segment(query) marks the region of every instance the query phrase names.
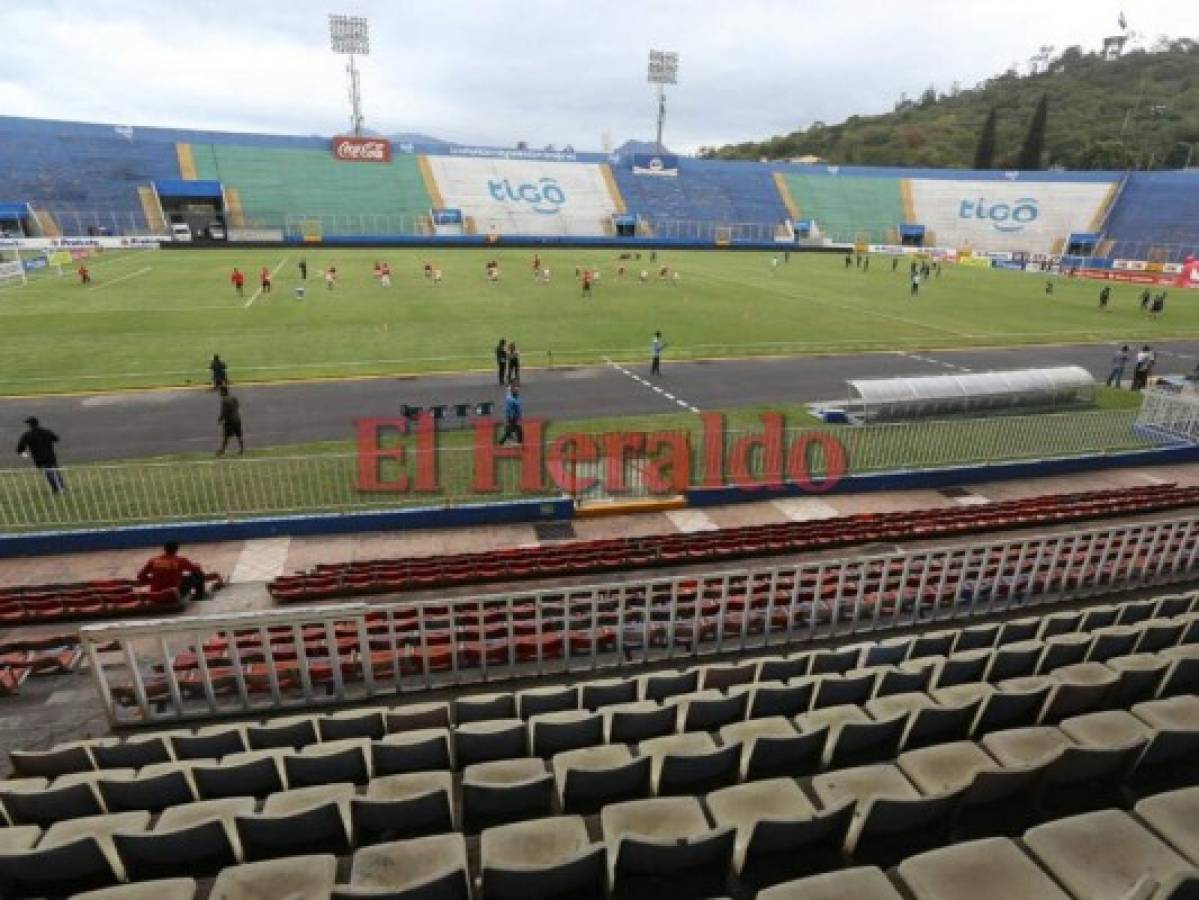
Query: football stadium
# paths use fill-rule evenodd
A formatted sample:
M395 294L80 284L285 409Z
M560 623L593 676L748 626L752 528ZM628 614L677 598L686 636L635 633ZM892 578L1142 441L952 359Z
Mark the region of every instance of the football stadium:
M1163 38L1151 47L1124 17L1098 47L1044 47L1016 71L832 127L866 126L864 144L820 145L830 125L757 143L671 148L668 115L680 87L680 53L646 48L657 140L602 141L601 150L391 134L363 127L372 42L399 53L405 37L363 17L321 14L349 85L350 128L285 128L264 100L260 128L175 127L110 121L123 102L134 116L146 100L71 90L90 117L11 115L0 62L0 899L732 900L1185 900L1199 897L1199 44ZM1110 92L1136 91L1098 139L1064 101L1083 73ZM683 104L670 112L724 135L721 108ZM968 126L964 156L932 156L925 145ZM213 84L212 109L176 120L215 125L219 100L254 87ZM584 70L557 73L582 107L581 92L606 90ZM391 108L377 122L434 129Z

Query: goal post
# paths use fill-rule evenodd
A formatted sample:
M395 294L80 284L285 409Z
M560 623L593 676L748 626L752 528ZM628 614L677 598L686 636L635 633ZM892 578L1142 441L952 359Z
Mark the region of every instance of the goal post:
M24 286L27 282L25 267L20 257L20 248L8 248L0 247L0 288L11 286Z

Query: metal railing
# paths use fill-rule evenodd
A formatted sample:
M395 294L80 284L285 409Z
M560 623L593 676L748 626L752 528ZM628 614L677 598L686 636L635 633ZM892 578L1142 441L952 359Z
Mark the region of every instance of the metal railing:
M718 654L788 648L816 640L872 634L928 623L959 622L1015 608L1027 608L1193 577L1199 543L1199 519L1192 516L1154 522L899 553L805 562L796 564L414 603L349 604L83 627L80 635L105 712L114 726L307 709L457 686L556 675L588 675L672 660L691 661Z
M352 512L559 496L575 492L544 477L541 489L527 490L521 487L521 462L501 459L496 466L498 492L475 489L476 463L471 447L443 446L436 451L437 491L405 493L359 490L359 458L353 453L291 457L232 458L70 466L58 470L67 490L55 494L43 473L31 467L0 470L0 531L21 531L196 520L233 520L268 515ZM795 429L785 432L783 460L789 459L788 448L814 434L830 434L844 450L847 475L1128 451L1182 441L1182 437L1137 428L1134 409L882 424L828 429ZM623 491L587 491L588 496L647 497L656 489L645 476L645 462L633 460ZM689 443L691 485L700 485L705 473L704 442L697 427L670 431ZM808 474L815 479L828 474L828 456L816 450L808 459ZM731 460L735 443L753 432L732 429L724 434L725 461ZM380 463L379 479L388 482L401 473L398 466L385 460ZM751 477L768 473L763 454L753 454L749 461ZM414 447L409 447L407 473L414 478L420 461ZM726 483L734 483L731 467L724 465ZM602 474L604 467L593 467L581 474ZM590 435L602 449L601 435Z

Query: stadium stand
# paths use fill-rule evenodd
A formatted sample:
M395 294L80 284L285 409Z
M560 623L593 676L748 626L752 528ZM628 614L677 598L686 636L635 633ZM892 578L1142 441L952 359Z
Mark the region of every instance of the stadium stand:
M32 203L55 214L78 213L78 221L60 221L61 226L112 225L111 215L115 213L130 233L145 229L146 222L137 187L162 179L179 177L173 146L112 127L0 117L0 165L6 202Z
M607 572L699 561L713 561L812 550L908 538L915 534L927 538L978 533L998 528L1015 528L1179 508L1199 500L1199 489L1181 489L1171 484L1072 494L1056 494L951 510L935 509L841 517L819 521L725 529L701 533L581 542L477 554L459 554L403 560L361 560L342 564L317 566L312 572L277 578L267 588L277 602L305 602L340 597L530 578Z
M1114 173L1021 173L1012 180L1003 174L822 166L798 172L793 166L779 170L790 203L798 218L815 220L821 234L836 240L888 244L898 244L900 224L921 224L938 246L1014 252L1043 253L1060 252L1063 239L1072 232L1098 231L1119 185Z
M724 229L728 230L728 240L771 240L776 227L789 216L773 180L771 166L752 163L680 159L677 176L640 175L633 173L630 159L613 166L613 172L629 211L647 223L655 236L713 240Z
M1193 172L1134 173L1127 181L1104 229L1105 237L1115 242L1108 254L1111 258L1142 259L1160 262L1183 262L1186 256L1199 251L1199 175Z
M433 204L423 178L418 156L398 154L390 162L354 165L338 161L325 146L319 149L263 147L210 143L189 145L195 168L195 178L220 181L227 189L233 186L240 197L242 214L258 227L284 228L284 216L322 219L323 231L334 233L416 233L418 220L427 218Z
M391 163L349 164L335 161L327 138L142 128L0 117L0 165L6 171L2 204L31 205L44 232L84 233L95 224L129 233L164 224L152 185L181 179L220 182L230 225L287 229L292 236L303 234L302 220L320 220L320 236L429 235L431 209L458 209L463 213L466 233L597 238L614 234L613 214L631 213L639 223L638 236L709 242L755 242L768 245L790 234L783 224L790 219L813 220L824 238L897 244L901 224L923 225L927 239L947 248L1057 253L1070 232L1104 233L1109 255L1153 256L1176 262L1195 248L1199 223L1192 173L1032 172L982 172L680 159L674 176L635 174L631 155L553 154L396 142Z
M610 233L613 216L624 209L624 202L613 189L605 165L586 162L567 162L478 158L449 155L430 155L423 158L435 182L442 207L459 209L479 234L598 236Z
M194 879L216 877L212 896L253 896L290 887L299 896L467 897L642 896L668 889L670 897L895 897L899 886L933 900L962 897L962 880L995 871L971 896L1126 897L1134 887L1163 898L1199 867L1199 699L1199 621L1194 594L1174 594L803 651L785 656L762 655L604 680L423 702L68 742L39 752L13 752L14 776L0 783L0 887L6 897L55 896L133 882L148 896L194 896ZM1123 626L1134 639L1101 663L1093 655ZM1039 645L1020 671L999 664L1031 641ZM653 730L627 731L627 720L653 712ZM611 702L591 708L598 686Z
M901 222L919 221L905 214L900 177L843 177L826 174L808 174L783 169L783 178L800 218L815 220L821 233L841 241L863 240L868 243L898 243L898 227Z

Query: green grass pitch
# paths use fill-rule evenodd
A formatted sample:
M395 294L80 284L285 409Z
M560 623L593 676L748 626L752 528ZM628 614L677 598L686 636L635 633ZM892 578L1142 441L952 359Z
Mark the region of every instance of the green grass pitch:
M1175 291L1163 317L1153 321L1139 311L1136 285L1114 285L1110 313L1098 311L1099 282L1056 278L1053 296L1044 295L1044 275L948 266L910 299L904 259L895 273L888 258L873 257L868 273L845 268L840 254L796 253L773 269L770 252L660 251L656 262L619 259L615 249L552 249L539 252L552 274L548 285L533 282L533 249L341 249L282 246L267 249L239 248L111 252L91 259L94 285L81 287L72 271L36 273L25 286L0 287L0 393L8 395L178 385L203 381L211 353L221 353L237 382L489 369L495 342L502 336L520 344L524 367L644 358L654 330L665 332L673 358L1177 338L1199 334L1199 306ZM583 300L574 274L578 265L602 272L591 299ZM278 268L273 293L255 297L260 267ZM392 287L382 289L371 273L375 259L392 265ZM237 297L228 279L234 264L247 274L245 297ZM294 299L302 256L310 267L305 300ZM422 274L426 260L445 272L441 285L432 288ZM340 275L335 291L326 291L319 273L332 264ZM497 259L503 275L497 285L485 280L484 262ZM679 271L678 282L656 278L660 265ZM651 273L647 284L636 276L642 267ZM630 270L623 280L616 273L622 263Z

